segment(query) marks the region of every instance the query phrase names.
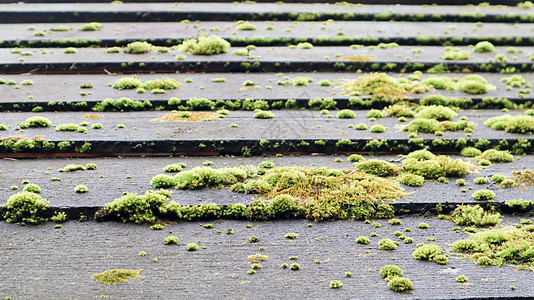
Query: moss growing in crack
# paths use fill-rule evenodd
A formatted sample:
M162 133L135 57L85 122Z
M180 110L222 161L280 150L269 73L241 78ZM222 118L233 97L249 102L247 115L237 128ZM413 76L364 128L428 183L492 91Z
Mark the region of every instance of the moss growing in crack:
M138 270L131 270L115 269L108 270L101 273L97 273L92 275L91 277L100 283L107 284L111 284L115 285L117 283L128 283L128 279L133 278L142 278L139 275L142 269Z
M230 47L230 43L223 39L217 36L211 35L212 36L203 35L196 39L189 39L184 41L181 45L177 46L177 48L179 51L188 53L194 55L212 55L216 54L225 53L227 48Z
M9 197L6 204L4 206L5 211L4 217L8 223L12 223L21 222L21 224L38 224L47 220L43 217L43 213L46 209L49 202L36 193L28 192L20 192Z
M478 205L473 206L469 205L460 205L448 216L444 215L440 215L440 218L448 219L459 225L466 226L494 226L500 223L502 219L500 213L494 212L484 211L484 209Z
M162 215L168 212L173 207L168 207L166 204L170 196L170 192L162 190L158 191L148 191L143 195L139 195L135 193L128 193L124 196L116 199L112 202L105 205L95 216L96 219L102 219L109 215L114 216L120 219L124 222L134 222L139 224L146 223L151 223L156 221L158 215Z
M110 111L135 111L146 110L152 107L151 102L147 100L143 101L134 100L124 97L119 98L121 99L116 100L108 98L103 101L96 104L91 110L99 112Z
M60 223L62 223L66 221L67 220L67 216L65 212L60 212L56 211L54 215L50 218L53 222Z

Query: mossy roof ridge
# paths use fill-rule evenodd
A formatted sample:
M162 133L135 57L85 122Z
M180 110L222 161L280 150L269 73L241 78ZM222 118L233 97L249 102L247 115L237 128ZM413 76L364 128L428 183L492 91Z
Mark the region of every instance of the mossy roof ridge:
M141 11L156 16L179 12L185 15L200 16L223 12L227 15L248 15L253 18L266 19L287 15L287 19L307 19L297 14L308 14L317 18L318 12L328 15L340 14L339 19L357 15L375 16L379 19L385 17L408 18L417 15L431 16L430 20L436 21L453 18L464 19L468 18L470 14L475 14L479 19L488 20L502 20L502 16L512 15L523 16L530 16L530 10L520 8L514 5L502 6L444 5L437 6L425 5L403 5L398 2L392 3L385 1L377 5L376 2L363 5L335 5L331 3L286 3L282 5L273 3L244 3L240 4L228 3L212 3L200 7L195 3L181 3L177 5L173 3L126 3L119 5L96 3L87 4L83 3L33 3L29 2L24 5L3 4L2 11L9 13L20 13L33 14L41 12L45 12L49 14L58 13L76 20L83 20L87 18L84 13L96 13L98 18L106 18L105 12L116 14L128 15L131 20L142 20L137 12ZM413 2L407 4L424 4L419 1ZM142 17L149 20L151 15ZM73 16L74 12L78 11L79 15ZM508 4L517 4L513 0ZM220 16L219 18L228 18L228 16ZM451 4L449 2L438 4ZM439 14L439 18L434 16ZM51 20L49 16L46 20Z
M204 33L216 35L229 40L235 44L241 39L246 39L257 46L272 39L271 45L284 45L291 42L306 39L317 44L321 42L326 43L330 40L346 44L362 42L366 44L395 41L413 44L441 44L446 41L455 45L459 45L479 41L488 40L494 43L512 43L519 45L517 40L529 46L529 39L534 37L534 32L530 31L531 24L517 24L511 27L505 23L484 23L478 26L471 22L426 22L350 21L323 22L302 22L276 21L272 23L263 21L251 21L257 30L237 30L236 22L208 21L200 21L191 23L169 22L118 22L100 23L104 26L98 31L78 31L86 23L46 23L2 24L5 31L2 45L6 46L11 41L23 42L28 41L32 43L39 41L58 41L57 45L66 40L86 40L105 41L109 44L116 41L145 40L153 40L161 44L168 40L175 44L177 40L199 36ZM68 31L53 31L49 29L63 25L73 29ZM47 30L43 35L36 35L36 32ZM421 24L425 24L425 31L421 30ZM33 30L29 30L30 25Z
M118 99L123 96L133 100L150 100L154 107L166 104L172 96L184 101L194 97L206 98L215 101L219 99L232 100L251 98L265 100L269 102L284 101L288 99L298 99L299 106L305 106L310 98L327 98L331 97L338 102L338 108L350 107L348 103L349 97L340 95L338 90L331 86L342 79L356 79L369 73L353 74L323 72L318 73L200 73L188 74L180 73L136 74L137 78L142 81L164 78L170 78L185 84L178 89L166 90L165 94L152 94L149 90L142 94L137 93L135 89L127 90L114 89L109 85L122 78L133 76L129 74L118 74L114 76L95 74L81 74L71 75L59 74L53 75L35 74L31 75L3 74L0 78L7 81L12 80L19 85L19 89L6 85L1 85L0 104L4 104L2 110L14 110L6 104L19 104L20 108L30 110L37 105L52 111L60 109L59 106L47 108L47 102L88 102L86 109L78 105L77 109L90 111L93 104L107 98ZM500 80L513 74L475 73L486 79L495 89L489 90L487 94L471 95L459 92L450 92L443 90L436 90L421 94L410 94L408 100L417 103L421 99L429 95L439 94L448 97L472 98L474 105L485 97L506 98L516 103L520 103L533 100L531 94L525 94L522 99L517 98L520 88L516 88L506 91L506 84ZM278 81L285 81L286 77L290 79L298 77L308 77L314 80L306 86L278 85ZM462 78L468 74L449 73L447 74L422 74L422 80L433 76L455 78ZM529 82L534 81L534 74L529 73L514 74L519 75ZM409 76L411 74L389 73L391 77L398 79ZM248 80L252 81L255 85L250 88L244 88L243 83ZM32 80L33 85L22 85L23 80ZM88 89L79 88L85 84L91 84L92 88ZM323 80L328 80L332 85L320 85ZM213 80L223 78L225 82L214 82ZM368 95L361 95L360 98L367 99ZM191 79L192 83L186 83L186 79Z

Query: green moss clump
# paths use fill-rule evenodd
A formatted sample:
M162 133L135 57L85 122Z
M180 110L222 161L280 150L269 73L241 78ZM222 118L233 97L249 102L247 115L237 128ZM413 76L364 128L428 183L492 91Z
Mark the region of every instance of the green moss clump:
M135 89L141 85L141 81L135 77L131 76L133 77L124 77L118 80L113 83L113 88L121 90L128 89Z
M459 48L448 47L444 50L447 50L441 58L445 60L467 60L471 57L470 56L469 52L460 50Z
M332 289L337 289L342 287L343 285L344 284L340 281L338 280L334 280L330 282L329 287Z
M74 131L82 133L87 133L87 129L86 128L74 123L67 123L65 124L60 124L55 126L55 130L58 131Z
M458 90L464 93L471 94L484 94L488 92L488 87L487 82L482 76L478 75L468 75L464 77L458 82Z
M35 117L30 117L26 119L23 123L18 124L21 129L32 128L44 127L48 127L51 126L51 122L48 118L44 117L40 117L34 116Z
M423 176L417 175L410 173L401 173L397 179L400 183L413 187L421 187L424 183L425 178Z
M298 43L297 46L298 49L313 49L313 45L311 43L307 42L300 42L302 43Z
M150 80L143 82L139 87L146 90L158 90L156 89L170 90L179 88L183 86L183 84L176 81L176 80L169 78L157 78L159 79Z
M511 133L515 133L530 134L534 133L534 117L530 116L514 116L510 118L506 124L505 131Z
M129 278L140 278L139 274L143 269L137 270L131 270L115 269L111 269L113 270L108 270L101 273L94 274L90 277L101 283L106 284L111 284L115 285L117 283L127 283Z
M472 198L479 201L488 200L490 200L494 198L496 193L490 190L477 190L472 194Z
M114 216L120 219L124 222L134 222L140 224L156 222L158 216L160 216L168 212L169 208L166 204L170 196L170 192L161 190L162 191L148 191L143 195L139 195L135 193L128 193L124 196L116 199L112 202L105 205L97 214L101 218L108 216Z
M86 24L85 24L78 30L83 31L97 31L102 29L103 27L103 25L97 22L91 22Z
M400 117L411 118L415 116L415 113L411 108L404 104L395 104L387 107L383 109L385 115L391 117Z
M495 50L495 48L493 44L487 41L481 41L476 44L473 50L474 52L481 53L494 52Z
M225 53L227 48L230 47L230 43L223 39L217 36L211 35L212 36L202 35L197 39L193 39L185 40L182 44L177 47L178 50L184 52L194 55L212 55L216 54Z
M434 133L437 131L442 130L442 128L439 121L432 119L417 118L413 120L403 128L403 131L407 132L422 133Z
M439 106L432 105L432 106L423 107L423 108L419 110L415 116L417 118L430 119L434 119L439 121L450 120L454 119L457 115L458 114L451 109L450 108L439 105Z
M510 151L502 151L493 149L489 149L485 151L480 155L475 158L479 161L483 159L486 159L492 162L496 162L500 163L511 162L514 160L513 155L508 152Z
M133 54L141 54L150 52L153 48L154 46L151 44L145 41L138 41L127 44L123 51L126 53Z
M256 30L256 26L252 24L247 21L239 20L236 25L236 29L242 31L251 31Z
M66 172L83 171L87 169L82 165L78 165L70 164L62 168L58 169L58 172Z
M449 261L447 256L443 255L436 255L435 257L434 255L433 261L440 265L447 265Z
M362 155L356 154L352 154L346 159L349 161L355 163L363 161L365 161L365 159Z
M171 164L164 167L164 171L167 172L172 173L176 173L182 171L183 168L185 164L181 163L176 163L178 164Z
M338 118L345 119L349 119L354 118L356 117L356 113L355 115L354 111L348 109L344 109L340 111L339 111L336 116Z
M299 215L300 211L296 203L296 199L293 196L285 194L276 196L270 203L268 207L270 214L275 218L288 218L295 217Z
M388 283L388 287L392 290L396 292L403 292L408 291L413 289L413 284L408 278L402 277L393 277Z
M179 239L175 236L169 236L165 238L164 244L167 245L179 244Z
M467 276L463 275L458 275L460 276L456 277L456 281L460 283L464 283L468 281L468 280Z
M47 220L42 216L49 202L36 193L30 192L20 192L9 197L6 204L4 206L5 211L4 218L10 223L20 222L23 224L38 224Z
M370 129L369 127L370 132L377 133L384 133L387 129L388 128L384 126L379 124L377 124L373 125Z
M400 167L392 163L382 160L374 159L370 159L370 160L354 163L354 168L362 172L382 177L395 176L400 172Z
M75 192L78 193L84 193L88 192L88 190L87 186L83 185L77 185L74 189Z
M121 48L117 46L113 47L111 47L107 49L106 48L106 53L119 53L121 52Z
M381 239L378 244L379 244L379 249L385 251L389 251L396 250L397 248L397 243L390 239Z
M24 187L23 191L26 192L36 193L37 194L41 192L41 188L36 184L28 184Z
M77 49L73 47L68 47L64 49L63 53L70 54L72 54L77 53Z
M272 112L268 111L263 111L262 110L255 112L254 117L254 118L259 119L270 119L274 118L274 114Z
M370 238L366 236L360 236L356 238L355 242L359 244L366 245L368 245L370 242Z
M415 259L420 260L432 260L443 252L440 246L433 244L421 244L423 245L417 247L413 252L412 255Z
M419 224L418 227L420 229L428 229L429 227L430 226L426 223L423 222Z
M460 154L465 157L474 157L478 156L482 154L482 151L477 148L473 147L466 147L462 149Z
M194 243L190 243L186 245L186 250L191 252L194 251L198 250L198 245Z
M386 265L380 269L380 273L383 278L390 278L397 277L401 277L403 276L403 272L401 268L395 265Z

